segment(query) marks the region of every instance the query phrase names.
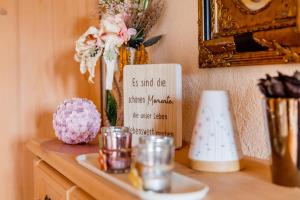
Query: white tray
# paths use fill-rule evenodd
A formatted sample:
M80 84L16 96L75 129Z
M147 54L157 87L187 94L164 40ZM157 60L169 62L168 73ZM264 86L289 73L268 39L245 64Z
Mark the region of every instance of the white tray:
M172 184L170 193L161 193L147 192L139 190L132 186L130 182L127 174L111 174L101 171L98 166L98 153L92 154L85 154L77 156L76 159L78 163L96 174L115 184L141 199L146 200L200 200L205 197L209 190L208 186L198 181L180 174L173 172L172 177Z

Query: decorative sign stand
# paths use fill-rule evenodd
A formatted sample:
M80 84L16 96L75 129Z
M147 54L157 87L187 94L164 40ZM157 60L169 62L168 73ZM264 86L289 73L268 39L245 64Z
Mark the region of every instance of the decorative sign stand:
M176 149L182 147L182 76L181 65L177 64L159 64L157 65L129 65L125 67L124 74L124 125L130 128L130 129L133 134L133 145L137 145L139 136L148 135L157 135L174 136Z

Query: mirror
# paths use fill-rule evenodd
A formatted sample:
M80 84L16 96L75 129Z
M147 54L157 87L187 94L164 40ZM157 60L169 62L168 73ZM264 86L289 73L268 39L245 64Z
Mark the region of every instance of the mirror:
M199 63L201 68L259 65L278 63L283 63L300 62L300 9L296 0L283 0L277 1L273 0L198 0L199 4Z
M251 11L257 11L262 9L266 7L271 1L272 0L240 0L243 5L248 9Z

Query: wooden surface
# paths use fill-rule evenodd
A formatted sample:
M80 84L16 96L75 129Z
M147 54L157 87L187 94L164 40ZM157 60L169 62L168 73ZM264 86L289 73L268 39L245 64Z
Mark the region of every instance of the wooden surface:
M69 199L70 200L94 200L94 198L93 198L82 190L76 187L77 188L74 188L70 194Z
M138 137L142 135L155 135L155 134L167 136L174 135L176 148L182 147L182 70L180 64L156 64L154 65L127 65L124 70L124 125L130 128L133 135L133 145L138 144Z
M0 199L22 199L20 179L18 181L17 176L19 169L17 163L20 158L17 158L19 145L17 143L19 137L18 133L19 129L18 124L19 102L18 85L19 87L18 78L19 71L18 66L18 61L16 58L18 55L17 51L18 47L18 39L17 33L18 29L17 18L17 0L0 0L0 9L5 11L0 16L0 58L1 62L0 67L0 85L1 99L0 110L1 108L0 122L3 132L0 144L1 148L0 155L1 159L8 161L6 162L2 162L0 169L0 178L7 181L0 182Z
M190 159L189 166L191 168L198 171L209 172L234 172L238 171L243 168L243 160L227 161L217 161L215 162L201 161Z
M245 159L245 169L239 172L233 173L203 173L192 170L187 167L188 163L187 152L188 154L188 148L186 145L184 148L176 152L175 160L177 161L176 167L176 171L185 175L196 179L205 183L210 187L210 191L206 199L210 200L214 199L219 200L227 199L234 200L244 200L263 199L280 200L284 199L293 200L300 200L300 188L290 188L278 186L271 183L268 162L249 158ZM58 171L75 184L97 199L105 200L112 199L123 199L121 200L137 199L125 191L99 177L76 163L75 156L84 151L84 153L93 152L97 152L97 145L75 146L65 145L55 140L37 139L28 143L27 146L33 154L39 157Z
M97 145L76 146L66 145L62 144L61 142L49 140L35 140L30 142L27 146L30 150L32 152L46 162L71 181L76 185L81 188L96 199L106 200L119 199L126 200L135 199L133 196L125 192L121 189L108 182L101 178L96 176L95 174L82 167L75 161L75 157L83 152L86 153L98 152L98 149Z
M25 144L31 137L54 137L52 126L52 115L57 105L65 99L77 96L91 98L96 104L100 105L99 76L94 85L90 85L85 78L79 71L79 64L73 60L75 41L91 24L98 21L97 12L97 0L91 0L0 0L0 58L1 62L0 73L1 110L0 121L3 133L0 144L1 148L0 157L8 162L3 162L0 167L0 176L4 181L0 183L0 199L6 199L29 200L33 199L31 156L25 148ZM96 74L99 74L98 67Z
M46 198L44 197L47 197L53 200L63 200L67 199L68 191L69 190L74 186L70 181L65 178L59 173L52 168L44 162L42 161L38 161L35 166L34 169L34 199L37 200L42 200Z

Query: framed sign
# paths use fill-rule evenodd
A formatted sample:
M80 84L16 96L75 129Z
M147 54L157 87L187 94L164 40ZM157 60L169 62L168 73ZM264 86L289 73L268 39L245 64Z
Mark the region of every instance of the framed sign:
M155 135L174 136L176 149L182 146L182 73L181 66L177 64L159 64L157 65L129 65L125 67L124 74L124 125L130 128L130 129L133 134L133 145L137 144L139 136L150 135Z

